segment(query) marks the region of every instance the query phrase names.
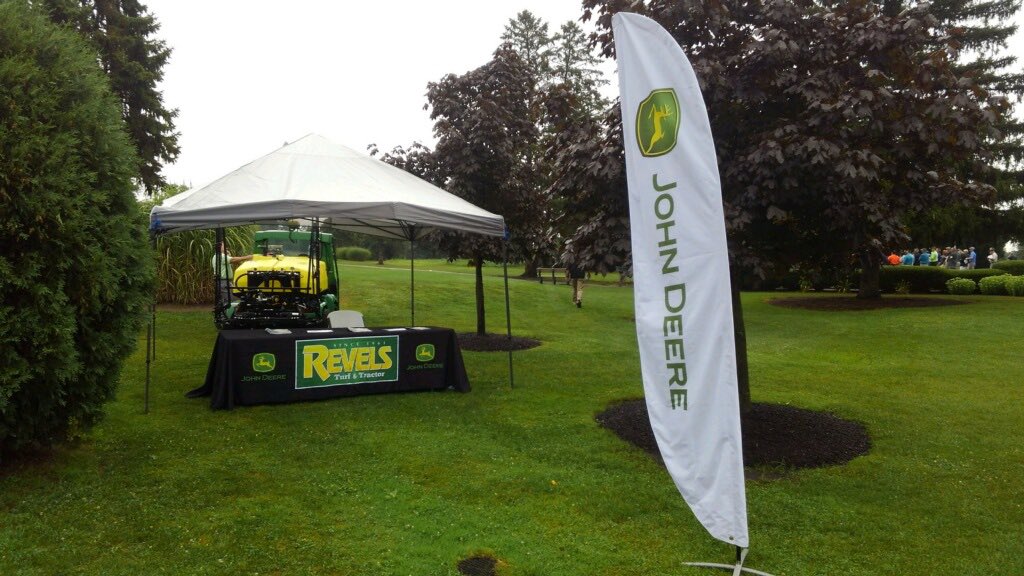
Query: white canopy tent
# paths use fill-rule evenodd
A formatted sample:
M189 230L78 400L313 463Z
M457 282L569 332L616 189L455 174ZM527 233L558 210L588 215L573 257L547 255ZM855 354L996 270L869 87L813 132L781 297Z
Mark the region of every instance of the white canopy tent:
M151 210L150 229L153 236L189 230L219 228L270 221L314 219L330 228L414 241L430 230L443 229L507 238L503 217L484 210L401 169L335 143L320 135L310 134L247 164L208 184L171 197ZM506 266L505 280L506 310L509 339L511 335ZM151 323L152 356L155 357L155 305ZM148 409L148 392L150 347L148 343L146 404ZM510 350L509 363L511 381L512 362Z
M314 134L310 134L235 170L207 185L173 196L151 210L150 227L156 234L240 225L263 221L303 218L318 218L333 228L395 238L414 239L431 229L440 228L500 237L505 235L505 220L400 169Z

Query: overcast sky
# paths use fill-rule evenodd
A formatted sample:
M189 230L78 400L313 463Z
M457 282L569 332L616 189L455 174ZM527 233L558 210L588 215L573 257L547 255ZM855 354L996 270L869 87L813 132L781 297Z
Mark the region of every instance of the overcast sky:
M175 164L163 168L169 182L199 186L308 133L319 133L338 143L360 151L375 142L383 151L417 141L433 144L432 123L423 107L427 84L449 73L461 74L488 62L508 21L525 8L548 22L552 33L565 21L578 19L582 13L579 0L539 0L491 1L441 0L370 2L315 0L272 1L258 0L149 0L144 2L162 26L157 35L173 49L162 86L165 105L180 110L176 123L182 153Z
M505 25L521 10L529 10L547 22L553 34L564 21L580 19L580 0L393 0L386 2L323 0L143 0L162 27L156 36L174 50L161 85L166 106L180 110L176 122L182 151L176 163L163 168L169 182L201 186L305 134L316 133L361 152L372 142L385 151L417 141L433 144L432 123L424 109L426 85L449 73L461 74L487 62L498 45ZM613 64L604 66L611 92L618 93ZM1023 33L1018 33L1013 49L1019 57L1024 57ZM580 23L589 32L590 23Z

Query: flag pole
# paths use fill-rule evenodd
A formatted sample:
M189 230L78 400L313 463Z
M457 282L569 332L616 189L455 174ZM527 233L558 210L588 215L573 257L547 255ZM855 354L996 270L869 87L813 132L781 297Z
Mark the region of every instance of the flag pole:
M504 283L507 332L509 374L510 388L514 388L514 378L512 352L512 335L510 311L509 282L508 284L508 232L506 229L506 237L504 241L503 254Z

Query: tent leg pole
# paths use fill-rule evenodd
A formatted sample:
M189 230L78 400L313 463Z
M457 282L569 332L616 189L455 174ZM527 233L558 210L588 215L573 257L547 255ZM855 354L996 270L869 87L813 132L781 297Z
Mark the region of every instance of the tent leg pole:
M221 288L222 282L228 281L221 278L224 256L218 248L225 240L223 228L218 227L215 231L214 258L214 290L215 294L214 301L214 315L215 323L219 330L224 324L224 310L230 303L230 287L227 291L228 295L228 302L224 302Z
M503 261L504 277L505 299L506 311L508 350L509 376L510 388L514 388L514 377L512 351L512 338L510 308L510 301L508 277L508 241L506 240L503 247Z
M156 295L154 294L151 311L151 319L153 326L153 342L152 347L153 359L155 362L156 356ZM151 246L154 252L157 250L157 238L155 234L151 234Z
M147 326L146 347L146 372L144 394L144 414L149 414L149 395L151 376L151 363L155 348L153 344L155 337L155 328L154 324L155 314L155 304L151 304L151 311L154 311Z
M410 239L410 294L411 302L410 300L411 321L410 326L415 326L415 285L414 280L415 272L414 274L415 266L415 243L414 239Z

